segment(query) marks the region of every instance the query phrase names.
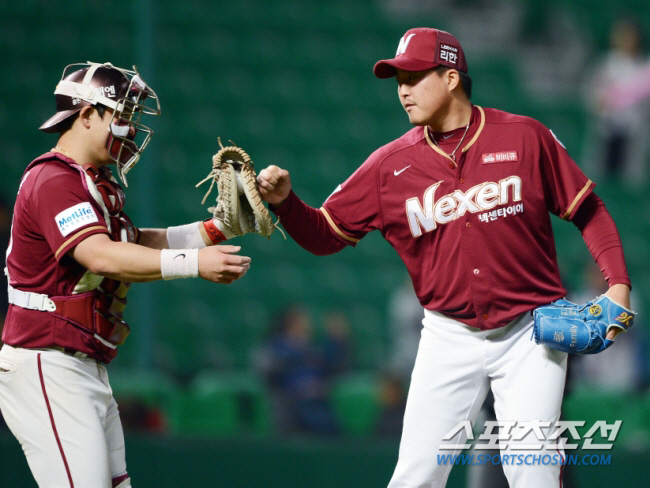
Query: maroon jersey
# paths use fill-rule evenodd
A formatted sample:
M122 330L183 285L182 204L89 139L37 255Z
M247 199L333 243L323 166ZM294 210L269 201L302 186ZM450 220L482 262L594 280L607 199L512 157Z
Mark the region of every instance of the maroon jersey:
M321 209L335 233L348 244L354 244L371 230L378 230L397 251L409 271L419 300L425 308L441 312L469 325L486 330L503 326L522 313L566 295L561 282L549 212L568 220L572 218L580 204L592 191L594 184L583 174L551 131L534 119L474 106L469 130L457 154L457 164L435 144L426 127L417 127L374 152L357 171L328 198ZM442 146L450 154L462 139L464 129L452 133Z
M100 233L109 234L103 209L90 194L83 169L72 160L58 153L49 153L41 157L45 162L30 165L23 176L15 203L10 244L7 254L7 265L11 286L19 290L54 296L67 296L72 294L75 287L87 270L66 253L88 236ZM87 341L79 331L47 312L27 309L11 304L5 322L2 341L13 346L36 348L54 346L66 347L93 354L93 349L83 346Z

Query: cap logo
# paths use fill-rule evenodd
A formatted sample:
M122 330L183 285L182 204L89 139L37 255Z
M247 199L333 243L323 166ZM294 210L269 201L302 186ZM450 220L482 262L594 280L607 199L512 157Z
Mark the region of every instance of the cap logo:
M395 57L405 53L408 45L413 36L415 36L415 32L406 36L402 37L399 43Z
M458 50L456 47L441 43L440 46L440 60L453 64L457 64L458 60Z

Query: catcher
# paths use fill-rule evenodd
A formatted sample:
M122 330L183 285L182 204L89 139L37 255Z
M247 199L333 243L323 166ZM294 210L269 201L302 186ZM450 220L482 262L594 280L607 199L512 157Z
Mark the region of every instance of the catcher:
M6 263L9 309L4 325L0 355L0 406L4 420L21 445L37 485L41 487L130 488L122 426L105 365L114 359L131 330L123 316L131 283L199 277L215 283L228 284L244 276L250 266L250 258L239 254L239 246L214 245L226 240L219 228L221 221L213 219L165 228L137 228L124 211L125 195L110 166L126 186L126 174L136 164L154 132L144 124L149 116L161 114L157 95L136 70L118 68L109 63L88 63L68 65L55 89L57 111L39 128L46 133L59 133L56 146L27 165L16 199Z

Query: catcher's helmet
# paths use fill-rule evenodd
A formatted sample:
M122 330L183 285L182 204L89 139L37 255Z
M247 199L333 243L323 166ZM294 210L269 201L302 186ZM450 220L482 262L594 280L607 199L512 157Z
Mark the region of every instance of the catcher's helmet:
M160 115L160 107L157 95L140 77L135 66L133 71L115 67L109 63L100 64L89 62L84 64L71 64L64 69L62 77L55 90L57 112L44 123L39 129L45 132L59 132L63 121L80 111L84 106L100 104L112 109L113 113L109 128L107 147L111 158L116 162L119 178L127 185L125 175L137 162L141 154L153 135L153 131L140 123L141 114Z

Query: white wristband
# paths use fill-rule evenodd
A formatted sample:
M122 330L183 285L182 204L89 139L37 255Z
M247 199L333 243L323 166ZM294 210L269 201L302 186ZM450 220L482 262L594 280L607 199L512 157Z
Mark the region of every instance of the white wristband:
M168 280L172 279L198 277L199 273L198 259L199 249L163 249L161 252L161 273L164 280Z
M194 223L177 226L168 227L166 233L169 249L184 249L189 248L194 249L198 249L206 247L206 244L200 232L199 227L203 222L194 222Z

